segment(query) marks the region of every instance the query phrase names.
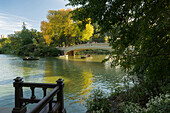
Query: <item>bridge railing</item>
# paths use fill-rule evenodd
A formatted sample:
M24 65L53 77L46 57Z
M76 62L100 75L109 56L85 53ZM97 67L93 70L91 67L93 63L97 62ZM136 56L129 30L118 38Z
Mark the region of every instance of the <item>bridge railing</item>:
M64 104L63 89L64 85L63 81L65 80L59 79L57 80L57 84L43 83L28 83L23 81L21 77L18 77L13 80L15 80L13 84L15 88L15 107L13 109L12 113L56 113L56 112L61 113L65 113ZM23 95L23 87L30 87L31 91L31 97L29 98L24 98ZM35 92L35 88L42 88L43 92L43 96L45 96L41 99L36 99ZM37 103L37 105L32 109L28 112L27 111L27 109L26 105L32 103ZM48 95L47 93L47 88L53 88L53 89ZM54 99L54 98L57 94L57 100Z
M67 47L59 47L58 49L62 50L66 48L69 48L67 49L71 48L76 47L74 48L79 47L93 46L104 46L108 47L109 45L109 43L90 43L88 44L83 44L75 45Z

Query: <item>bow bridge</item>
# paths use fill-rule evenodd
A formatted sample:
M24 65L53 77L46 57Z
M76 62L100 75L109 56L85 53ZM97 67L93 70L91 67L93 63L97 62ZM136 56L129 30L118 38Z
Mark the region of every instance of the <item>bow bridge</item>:
M87 44L83 44L77 45L66 47L62 47L56 48L62 52L62 55L74 56L76 52L84 50L93 49L103 49L104 50L113 51L113 50L109 45L109 43L91 43Z

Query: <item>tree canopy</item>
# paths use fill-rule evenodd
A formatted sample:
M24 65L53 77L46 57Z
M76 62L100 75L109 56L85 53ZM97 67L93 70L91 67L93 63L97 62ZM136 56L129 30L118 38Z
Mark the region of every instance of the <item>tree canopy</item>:
M91 23L91 19L90 18L86 18L88 19L82 21L78 20L75 20L75 22L72 18L73 15L76 15L70 12L74 11L71 9L61 9L59 10L49 10L47 17L48 21L42 21L41 24L41 30L43 34L44 39L46 40L46 44L48 45L59 46L66 46L75 45L79 43L85 43L90 40L91 41L94 34L94 27ZM104 37L103 38L104 40Z
M103 33L109 32L111 36L110 44L114 50L111 57L115 57L112 63L114 65L120 65L126 69L126 71L133 75L134 74L139 76L137 77L143 80L145 78L147 86L151 89L158 86L167 84L168 76L170 73L170 60L169 62L170 56L169 52L170 50L170 37L169 39L170 33L169 17L170 13L169 10L170 6L168 0L97 0L99 1L93 0L68 0L70 1L68 5L77 6L81 6L73 11L73 18L76 20L80 20L82 21L88 18L91 18L92 23L98 23Z
M81 38L82 41L89 40L91 36L93 36L94 31L94 27L91 25L91 21L90 18L88 22L85 26L85 28L82 33L82 40Z
M76 41L79 41L80 35L80 30L77 24L73 22L71 18L71 13L69 12L73 10L69 9L66 9L68 10L62 9L61 9L57 11L53 10L49 10L47 17L48 21L49 22L43 21L41 23L41 28L42 32L47 44L50 45L52 43L56 44L53 46L60 46L67 45L71 45L76 43Z
M34 29L28 29L27 30L26 25L23 21L22 30L20 31L18 31L13 34L8 35L8 38L4 38L0 39L0 53L7 54L25 55L26 56L58 56L58 55L60 52L56 48L52 47L48 47L45 45L45 41L42 35L42 33Z

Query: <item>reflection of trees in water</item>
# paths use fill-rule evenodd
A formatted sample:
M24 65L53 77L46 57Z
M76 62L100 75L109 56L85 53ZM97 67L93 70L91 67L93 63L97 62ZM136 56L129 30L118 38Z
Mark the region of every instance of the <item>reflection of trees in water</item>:
M45 62L43 61L22 61L22 65L20 70L19 68L20 73L21 71L22 73L23 74L18 76L23 76L25 80L26 81L41 82L42 79L44 75L44 73L45 65L44 67Z
M57 78L62 78L64 79L65 87L64 89L66 102L68 100L73 100L70 102L79 102L83 103L84 101L88 96L88 95L93 87L100 83L105 84L108 86L105 82L107 81L107 83L112 84L109 82L115 80L115 76L118 76L119 72L120 71L114 71L116 70L111 68L105 69L104 63L96 62L76 61L76 58L74 61L58 59L54 58L42 58L38 61L23 61L22 59L3 61L1 67L5 66L4 71L2 67L1 69L3 73L5 70L5 76L6 76L11 80L15 77L13 76L19 76L24 77L24 81L27 82L37 82L52 83L56 83ZM8 80L1 83L5 85L11 81L8 81ZM39 92L38 94L42 95L42 91L41 88ZM12 84L13 80L11 83Z
M49 83L56 83L56 80L60 78L64 79L65 87L64 89L65 95L66 100L73 100L73 102L79 102L83 103L90 93L90 92L93 88L93 86L106 85L113 85L110 82L114 81L116 77L122 74L121 71L117 71L113 68L105 68L105 64L103 64L99 62L91 62L75 61L59 59L50 59L52 60L48 60L44 63L45 65L44 72L46 73L43 75L42 82Z
M85 69L84 66L77 66L75 62L71 61L72 62L68 61L67 62L63 60L56 60L56 62L46 62L45 65L46 66L45 71L45 75L43 78L43 82L48 83L56 83L56 80L60 78L64 79L65 86L64 91L66 98L73 100L74 100L77 102L84 102L83 98L90 93L92 81L92 76L93 78L92 72L90 68L90 67Z
M90 69L87 73L87 71L83 71L82 73L83 79L84 77L84 82L82 84L82 90L77 94L80 95L79 101L76 102L84 103L84 101L88 98L88 94L89 95L91 90L93 89L92 85L93 81L93 77L92 72Z
M57 71L56 66L57 68L57 62L58 64L57 60L53 59L55 60L47 60L45 63L45 77L56 76L57 75Z

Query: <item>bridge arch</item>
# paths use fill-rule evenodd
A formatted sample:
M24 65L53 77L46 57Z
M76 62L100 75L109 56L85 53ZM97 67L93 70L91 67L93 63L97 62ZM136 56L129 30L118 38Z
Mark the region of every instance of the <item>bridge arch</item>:
M74 56L76 52L84 50L93 49L101 49L110 51L114 51L113 50L109 45L108 43L91 43L87 44L82 44L73 46L65 47L57 48L61 51L63 51L63 55Z

